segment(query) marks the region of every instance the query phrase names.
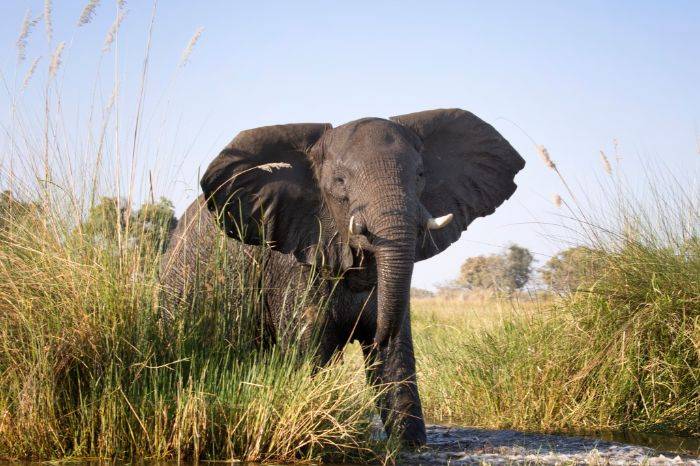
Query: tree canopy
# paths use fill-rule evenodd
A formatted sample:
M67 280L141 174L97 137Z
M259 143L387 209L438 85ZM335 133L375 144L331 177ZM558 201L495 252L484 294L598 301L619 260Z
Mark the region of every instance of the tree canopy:
M513 244L501 253L489 255L482 255L468 258L461 266L459 276L453 285L471 290L480 289L504 292L512 292L523 288L529 281L532 271L533 256L527 248Z
M119 235L127 242L127 246L137 245L141 248L151 247L157 250L163 251L167 245L169 234L177 224L172 203L167 199L162 197L156 202L142 204L138 210L129 212L124 202L118 202L117 198L109 197L104 197L91 208L82 226L83 234L95 241L107 242L115 244Z
M574 291L580 287L590 284L593 276L596 276L595 272L600 265L600 256L601 252L585 246L576 246L561 251L547 261L541 269L540 273L542 280L550 290L559 293L569 293Z

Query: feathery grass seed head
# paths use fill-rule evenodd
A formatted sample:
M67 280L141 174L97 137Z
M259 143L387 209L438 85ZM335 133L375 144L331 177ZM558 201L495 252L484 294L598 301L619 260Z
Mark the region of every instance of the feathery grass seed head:
M26 56L26 52L27 42L29 36L33 28L37 23L39 19L31 19L31 11L27 9L22 25L16 44L18 52L18 60L21 61L25 60Z
M33 61L24 77L22 86L21 91L24 91L27 87L31 79L34 74L39 61L40 61L41 57L38 57Z
M603 150L600 150L601 162L602 160L603 167L605 171L610 176L612 172L612 168L610 163L608 159Z
M269 163L257 166L256 168L271 173L273 170L285 168L291 168L291 165L289 163L281 162L272 162L274 163Z
M115 39L121 23L126 15L126 10L120 9L115 20L108 31L106 35L102 50L105 53L110 50L111 46Z
M547 167L553 170L556 170L556 166L552 160L545 146L541 145L537 145L537 149L538 153Z
M44 13L43 15L46 33L48 43L51 42L53 34L52 21L52 7L51 0L45 0L44 5Z
M94 16L95 9L99 4L101 0L89 0L83 9L79 18L77 25L79 27L83 26L91 22Z
M552 201L554 205L558 208L561 208L563 201L560 195L558 194L554 194L552 197Z
M61 56L65 47L65 42L60 42L56 48L52 56L49 68L49 75L52 79L56 74L61 64Z
M106 112L109 113L112 109L115 103L118 96L118 87L115 83L115 87L114 85L106 108Z
M178 67L184 67L188 62L192 52L202 33L204 29L203 27L199 27L195 32L185 49L184 48Z

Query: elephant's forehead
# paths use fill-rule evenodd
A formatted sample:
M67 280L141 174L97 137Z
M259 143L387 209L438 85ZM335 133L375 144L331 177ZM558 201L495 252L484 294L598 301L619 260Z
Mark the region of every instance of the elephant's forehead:
M406 139L404 130L397 124L388 120L377 118L366 118L345 124L334 129L330 147L333 156L345 159L357 159L395 155L400 155L406 153L408 149L412 147L411 143Z

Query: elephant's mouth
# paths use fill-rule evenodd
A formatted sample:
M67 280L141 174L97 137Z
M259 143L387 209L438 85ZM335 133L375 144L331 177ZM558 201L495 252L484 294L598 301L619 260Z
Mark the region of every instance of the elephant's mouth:
M351 238L350 247L352 258L352 265L344 274L344 279L348 286L352 291L359 292L371 291L377 285L377 274L376 261L374 255L375 249L366 237L361 236L356 238Z
M375 248L368 237L363 234L355 235L350 234L349 239L349 244L354 253L361 259L367 253L373 253L375 250Z
M345 276L352 288L356 288L359 290L368 290L374 287L377 283L377 278L376 261L374 257L377 248L373 243L364 226L355 215L351 215L348 228L348 241L352 257L352 267L346 271ZM450 224L453 218L453 214L449 214L439 217L432 217L425 208L421 206L421 220L418 230L424 232L441 229Z

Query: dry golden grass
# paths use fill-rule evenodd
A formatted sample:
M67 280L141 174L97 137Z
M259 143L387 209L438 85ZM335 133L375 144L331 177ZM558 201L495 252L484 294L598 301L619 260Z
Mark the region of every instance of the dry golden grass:
M414 299L411 301L412 323L415 332L424 332L435 326L451 327L462 331L489 328L517 315L534 312L539 304L535 300L525 297L514 299L496 298L487 295L467 300L435 297L431 298Z

